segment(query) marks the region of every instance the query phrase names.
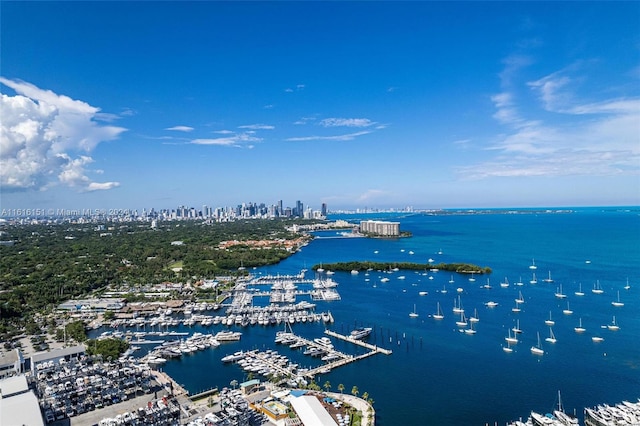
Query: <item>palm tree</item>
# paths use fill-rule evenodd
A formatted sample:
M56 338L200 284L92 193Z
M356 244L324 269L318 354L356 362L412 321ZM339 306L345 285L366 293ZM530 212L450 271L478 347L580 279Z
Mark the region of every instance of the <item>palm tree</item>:
M233 389L237 389L236 388L238 384L238 381L234 379L234 380L231 381L230 384L233 388Z
M363 400L368 401L369 396L368 392L365 391L362 395L362 399L365 399Z
M323 386L326 391L329 391L331 389L331 385L329 381L327 380L324 384Z
M352 394L353 395L357 397L357 396L359 393L358 387L354 385L352 388L351 392Z
M340 383L337 388L338 388L339 392L342 393L343 393L343 392L345 388L345 386L341 383Z

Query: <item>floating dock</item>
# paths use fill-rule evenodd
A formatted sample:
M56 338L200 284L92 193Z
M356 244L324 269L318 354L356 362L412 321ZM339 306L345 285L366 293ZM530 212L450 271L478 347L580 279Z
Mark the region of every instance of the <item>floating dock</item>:
M392 355L392 350L382 348L376 345L373 345L360 340L351 338L351 337L340 334L327 329L325 330L325 334L354 344L368 349L376 353L381 353L387 355Z

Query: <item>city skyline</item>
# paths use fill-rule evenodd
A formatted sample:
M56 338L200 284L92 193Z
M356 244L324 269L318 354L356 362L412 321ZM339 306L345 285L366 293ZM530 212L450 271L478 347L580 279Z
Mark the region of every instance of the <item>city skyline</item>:
M176 206L235 206L247 199L265 203L300 200L317 211L324 202L331 210L365 208L451 208L640 205L640 31L637 26L640 3L571 2L567 3L503 2L370 2L187 2L2 2L0 189L2 209L77 208L107 209Z

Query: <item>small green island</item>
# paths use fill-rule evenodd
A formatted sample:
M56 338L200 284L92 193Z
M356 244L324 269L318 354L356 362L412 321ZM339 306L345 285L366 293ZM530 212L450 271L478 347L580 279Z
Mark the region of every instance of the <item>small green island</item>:
M466 263L437 263L439 264L429 263L393 262L352 261L348 262L342 262L326 264L318 264L313 266L312 269L315 270L322 268L334 271L342 271L385 270L391 270L395 269L402 270L431 270L435 269L443 271L455 272L462 274L490 274L492 271L490 267L482 267L477 265Z

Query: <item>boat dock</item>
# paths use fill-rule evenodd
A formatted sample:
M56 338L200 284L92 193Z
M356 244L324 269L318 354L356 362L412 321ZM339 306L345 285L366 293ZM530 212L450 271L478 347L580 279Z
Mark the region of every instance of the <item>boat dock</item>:
M348 336L342 335L327 329L325 330L325 334L354 344L362 347L366 348L375 353L381 353L387 355L391 355L393 351L391 350L382 348L376 345L373 345L360 340L354 339Z

